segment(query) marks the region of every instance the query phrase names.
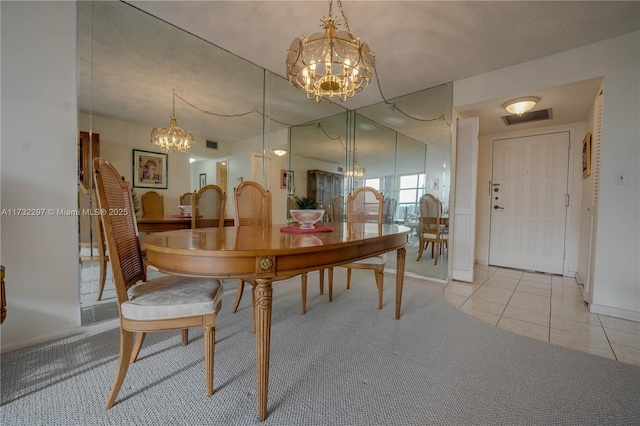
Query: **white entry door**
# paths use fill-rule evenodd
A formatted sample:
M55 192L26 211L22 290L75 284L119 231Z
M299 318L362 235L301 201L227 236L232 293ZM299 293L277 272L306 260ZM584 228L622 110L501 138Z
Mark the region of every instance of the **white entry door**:
M560 132L497 140L493 144L493 169L491 193L491 221L489 263L493 265L562 275L564 262L565 223L568 201L567 197L570 136L567 132Z

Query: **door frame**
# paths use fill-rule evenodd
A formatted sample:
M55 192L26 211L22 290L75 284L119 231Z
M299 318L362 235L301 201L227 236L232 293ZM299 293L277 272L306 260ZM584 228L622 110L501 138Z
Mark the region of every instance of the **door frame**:
M568 179L568 190L570 202L567 208L565 236L565 259L563 267L563 276L574 277L577 271L580 227L580 209L582 193L582 160L581 151L577 146L584 136L586 127L584 122L559 126L554 126L518 131L508 132L481 137L481 147L485 140L487 144L484 163L486 166L487 180L478 182L478 207L481 211L478 218L488 230L490 226L491 198L491 181L493 166L493 146L495 140L560 132L565 131L569 132L570 143ZM481 253L486 256L486 264L489 260L490 229L484 238L476 240Z

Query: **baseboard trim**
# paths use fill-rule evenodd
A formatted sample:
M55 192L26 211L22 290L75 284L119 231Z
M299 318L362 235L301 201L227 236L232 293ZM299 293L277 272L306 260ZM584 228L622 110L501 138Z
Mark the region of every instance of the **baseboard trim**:
M591 313L617 318L634 321L636 322L640 322L640 312L636 311L600 305L592 303L589 307Z
M82 326L75 329L66 330L51 334L9 344L3 345L0 349L0 353L2 354L19 350L29 347L73 336L104 328L104 329L111 328L115 325L119 327L119 318L115 318L86 326Z

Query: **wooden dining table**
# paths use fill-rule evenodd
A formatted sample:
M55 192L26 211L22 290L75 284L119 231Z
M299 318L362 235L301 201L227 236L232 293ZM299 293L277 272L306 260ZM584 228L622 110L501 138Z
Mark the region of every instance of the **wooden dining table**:
M254 312L256 335L258 418L263 422L267 416L273 283L300 274L353 262L367 257L392 251L397 251L395 317L399 319L400 315L407 242L410 229L400 225L383 225L380 233L377 224L336 224L326 232L301 233L297 232L283 232L282 228L290 228L285 225L206 228L170 231L145 235L140 242L146 250L146 260L148 264L167 274L195 277L209 277L221 279L238 278L248 278L256 283Z
M168 216L152 217L146 216L136 216L138 231L147 233L167 231L171 230L188 229L192 227L192 223L191 216L173 215ZM233 218L224 218L224 227L235 225Z
M172 215L170 216L137 216L136 220L139 232L145 232L145 233L166 231L171 230L187 229L191 228L191 216Z

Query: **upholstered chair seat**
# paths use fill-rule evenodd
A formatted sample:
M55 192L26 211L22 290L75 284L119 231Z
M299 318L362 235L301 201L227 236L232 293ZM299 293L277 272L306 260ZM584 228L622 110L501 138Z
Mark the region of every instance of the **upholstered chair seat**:
M223 289L219 280L205 279L192 279L186 280L181 277L167 276L136 284L128 289L129 300L121 304L123 318L139 320L152 319L164 319L182 317L206 314L215 311L215 308L222 299Z

